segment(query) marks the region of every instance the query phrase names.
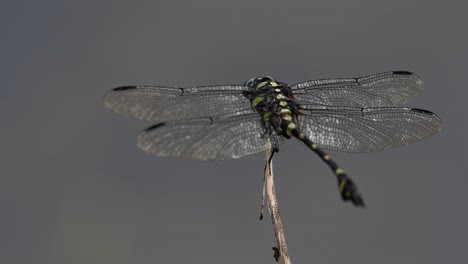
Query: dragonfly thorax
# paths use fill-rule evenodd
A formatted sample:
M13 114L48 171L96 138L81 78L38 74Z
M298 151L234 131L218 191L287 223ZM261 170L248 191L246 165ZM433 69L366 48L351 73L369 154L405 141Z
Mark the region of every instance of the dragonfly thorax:
M250 101L253 109L260 115L262 126L267 134L271 134L272 133L290 138L292 129L297 127L296 126L298 115L298 105L293 97L291 89L287 84L279 82L268 76L264 77L255 77L246 82L246 85L253 88L250 93L245 94Z

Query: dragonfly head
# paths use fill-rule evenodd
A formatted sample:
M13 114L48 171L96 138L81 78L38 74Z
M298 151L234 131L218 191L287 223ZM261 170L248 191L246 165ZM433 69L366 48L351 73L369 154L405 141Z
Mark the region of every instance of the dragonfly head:
M245 86L259 88L259 85L266 82L267 83L271 82L275 82L277 81L273 78L269 76L263 76L259 77L254 77L245 82L244 85ZM264 86L263 84L262 86Z

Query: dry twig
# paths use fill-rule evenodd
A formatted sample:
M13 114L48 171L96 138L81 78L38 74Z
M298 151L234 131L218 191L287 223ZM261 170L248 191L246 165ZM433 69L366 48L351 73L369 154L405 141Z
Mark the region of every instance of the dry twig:
M281 264L291 264L291 262L288 253L284 230L280 214L277 200L275 190L273 174L273 157L275 150L273 150L270 143L267 152L267 158L264 173L264 184L263 189L262 208L262 212L260 218L261 220L263 216L263 205L265 193L266 191L269 212L272 221L275 234L277 242L277 246L273 247L274 253L274 257L277 262Z

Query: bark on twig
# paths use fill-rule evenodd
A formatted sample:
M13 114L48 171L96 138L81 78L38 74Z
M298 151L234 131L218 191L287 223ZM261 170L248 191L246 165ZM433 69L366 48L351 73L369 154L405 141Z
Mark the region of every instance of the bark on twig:
M279 208L276 196L274 183L273 172L273 159L272 159L274 152L270 144L267 150L267 157L265 169L264 174L264 194L266 190L268 204L269 214L270 214L277 242L277 246L273 247L275 260L281 264L291 264L290 258L289 258L285 236L282 221L280 215Z

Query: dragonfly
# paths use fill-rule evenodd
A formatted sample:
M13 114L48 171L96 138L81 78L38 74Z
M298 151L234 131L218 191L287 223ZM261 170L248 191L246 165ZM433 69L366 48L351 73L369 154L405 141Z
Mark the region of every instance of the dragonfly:
M416 142L438 133L442 127L441 119L435 114L422 108L398 107L421 92L424 84L417 74L406 71L393 71L355 78L341 78L310 80L291 85L278 81L269 76L252 77L242 85L220 85L185 87L174 87L146 85L118 87L108 92L104 99L105 107L116 113L129 117L156 122L138 134L137 146L145 152L159 156L195 160L217 160L236 159L266 151L268 146L272 146L275 153L286 139L295 138L303 143L326 163L336 177L342 200L347 201L358 207L364 207L365 203L354 181L324 150L347 152L370 152L379 151Z

